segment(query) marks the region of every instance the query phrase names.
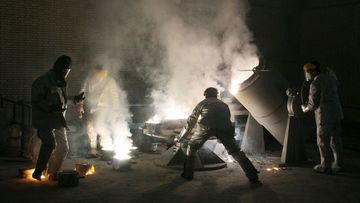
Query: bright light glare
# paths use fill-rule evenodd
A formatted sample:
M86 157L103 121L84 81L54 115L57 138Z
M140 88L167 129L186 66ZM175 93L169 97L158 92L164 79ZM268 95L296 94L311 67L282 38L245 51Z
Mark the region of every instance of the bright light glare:
M259 65L259 58L254 56L246 58L240 58L238 59L233 62L231 72L232 70L232 77L230 89L230 93L234 95L238 92L240 84L250 77L253 73L252 69L257 66Z
M91 165L89 170L87 171L86 175L90 175L94 174L96 170L95 171L95 166L93 165Z
M160 119L158 115L156 113L156 115L147 121L145 122L147 123L151 123L156 124L160 123Z
M268 172L272 171L277 172L275 171L279 171L282 169L278 167L273 166L275 167L272 167L266 168L266 171L270 171Z
M174 107L172 108L167 108L165 111L165 115L160 116L160 115L157 114L153 117L147 121L145 122L148 123L157 124L161 122L163 120L171 120L182 119L186 119L188 115L185 112L178 108Z
M167 116L166 114L165 119L169 120L180 119L185 119L187 118L187 114L179 109L177 108L170 108L166 110Z
M34 180L38 181L36 179L32 178L32 175L35 170L35 168L31 169L29 169L24 171L24 175L26 179L36 181ZM41 175L41 179L44 180L46 177L47 176Z

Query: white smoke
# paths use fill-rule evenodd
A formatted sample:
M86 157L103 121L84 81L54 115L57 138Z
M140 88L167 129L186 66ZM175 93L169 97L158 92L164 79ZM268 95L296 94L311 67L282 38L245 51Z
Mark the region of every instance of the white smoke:
M97 32L96 38L97 44L114 58L120 61L122 68L130 69L139 73L144 80L150 81L152 88L150 95L153 100L155 111L159 119L185 117L189 114L196 104L203 98L202 93L207 87L228 88L235 89L240 82L250 76L251 72L242 70L250 70L258 64L257 48L252 42L252 35L245 22L248 9L245 0L123 0L101 1L99 20L102 25Z
M245 1L225 0L221 7L216 23L219 29L224 32L223 43L222 41L221 46L224 62L224 63L231 67L231 85L230 89L231 93L235 94L240 83L250 77L252 73L250 70L259 64L259 59L257 55L257 50L256 46L252 42L252 35L247 26L245 22L248 8Z
M234 90L241 82L252 74L251 69L258 64L258 58L256 54L256 47L251 43L252 37L245 23L246 11L246 4L236 0L210 1L180 1L158 0L156 1L143 1L143 6L144 12L149 18L154 20L158 31L154 35L164 48L162 68L167 74L156 77L157 86L152 93L157 114L159 114L160 120L164 118L173 118L170 116L179 116L188 115L194 106L202 97L202 93L208 86L219 87L219 80L223 79L217 70L222 64L231 69L231 73L232 87L225 87ZM175 110L185 113L183 114L173 112ZM221 81L222 84L226 84L226 81Z
M127 95L125 91L121 89L115 73L120 69L119 63L111 58L105 53L94 58L92 65L92 69L84 83L82 91L85 92L86 99L85 101L88 117L88 126L87 131L93 148L95 147L97 135L100 136L99 142L103 150L110 150L115 152L116 158L123 159L129 158L130 150L132 146L131 135L128 125L131 119L131 115L129 111L127 100Z

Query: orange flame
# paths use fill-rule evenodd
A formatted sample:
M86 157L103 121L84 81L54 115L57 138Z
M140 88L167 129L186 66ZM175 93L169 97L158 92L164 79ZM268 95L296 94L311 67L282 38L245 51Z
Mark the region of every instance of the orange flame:
M24 171L24 178L29 180L36 181L37 181L36 179L32 178L32 175L35 169L35 168L31 169L28 169ZM42 180L46 178L46 177L45 175L41 175L41 178Z
M93 165L91 165L89 170L87 171L86 175L91 175L95 173L95 166Z

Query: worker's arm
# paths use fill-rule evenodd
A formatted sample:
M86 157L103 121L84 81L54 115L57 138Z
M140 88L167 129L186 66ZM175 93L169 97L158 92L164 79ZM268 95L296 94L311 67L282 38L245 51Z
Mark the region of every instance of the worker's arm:
M187 124L185 128L189 130L190 132L196 124L199 116L200 116L201 110L202 106L203 108L203 104L202 102L198 104L194 109L192 113L188 118L187 120Z
M303 112L307 112L316 110L319 106L320 102L321 91L320 86L320 81L316 80L315 80L311 83L309 93L308 102L306 105L302 105L302 108Z
M184 127L179 135L175 137L175 142L180 142L188 137L188 136L196 124L201 112L201 108L203 107L203 102L200 102L194 109L191 115L188 117L186 126Z

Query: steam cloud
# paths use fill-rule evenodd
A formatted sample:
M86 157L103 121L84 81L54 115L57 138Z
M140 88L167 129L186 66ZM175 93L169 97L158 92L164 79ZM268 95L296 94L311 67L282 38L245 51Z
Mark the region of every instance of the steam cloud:
M126 92L122 90L116 80L117 78L113 76L112 72L118 69L118 63L106 55L98 55L94 60L92 67L102 68L99 70L93 69L89 74L83 85L82 92L85 92L86 98L85 103L88 110L87 114L90 114L87 129L87 133L90 139L90 144L92 148L96 148L96 143L97 135L100 135L100 144L103 150L111 150L115 152L115 157L119 159L128 159L132 143L130 139L131 135L128 124L131 118L127 103L127 96Z
M210 86L222 89L227 88L232 88L248 77L251 72L242 70L250 70L258 64L257 50L252 41L252 35L245 23L246 14L248 9L245 0L144 0L112 0L101 2L97 16L101 25L96 32L94 39L99 45L98 49L102 49L117 64L112 66L117 70L124 69L130 69L137 73L152 86L150 94L153 100L155 111L161 119L169 118L169 113L182 117L188 115L196 103L201 100L204 89Z

